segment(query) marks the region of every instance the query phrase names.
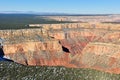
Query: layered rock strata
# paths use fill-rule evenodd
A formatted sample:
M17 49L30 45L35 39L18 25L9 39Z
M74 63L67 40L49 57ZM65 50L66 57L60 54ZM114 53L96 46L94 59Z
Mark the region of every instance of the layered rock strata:
M107 72L120 73L120 64L119 66L120 60L120 33L120 29L119 24L115 25L111 24L93 23L67 23L63 24L45 24L39 25L42 27L35 29L31 29L11 30L0 30L0 37L5 39L4 52L6 57L11 59L15 61L16 62L27 65L39 65L58 66L62 66L78 68L92 68L107 71Z

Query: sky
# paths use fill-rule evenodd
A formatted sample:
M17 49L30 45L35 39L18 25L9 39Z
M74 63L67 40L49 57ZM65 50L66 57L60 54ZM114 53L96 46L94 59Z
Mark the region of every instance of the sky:
M0 12L7 11L23 11L28 12L26 11L41 12L57 13L65 13L80 14L120 14L120 0L0 0Z

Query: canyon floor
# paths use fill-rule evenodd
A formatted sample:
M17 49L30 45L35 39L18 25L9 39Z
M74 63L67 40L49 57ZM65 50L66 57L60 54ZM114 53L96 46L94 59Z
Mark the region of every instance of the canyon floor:
M26 24L28 28L22 29L1 29L0 32L0 36L3 41L4 41L3 50L6 58L13 60L13 61L24 65L35 66L63 66L69 68L75 68L79 69L83 68L86 69L86 68L98 70L105 72L111 73L120 74L120 26L119 22L120 20L120 16L118 15L94 15L96 16L90 15L92 16L89 15L85 16L42 16L42 19L55 20L51 22L57 21L58 22L44 24L32 23ZM39 16L35 16L35 18L39 18ZM101 79L104 80L109 80L107 79Z

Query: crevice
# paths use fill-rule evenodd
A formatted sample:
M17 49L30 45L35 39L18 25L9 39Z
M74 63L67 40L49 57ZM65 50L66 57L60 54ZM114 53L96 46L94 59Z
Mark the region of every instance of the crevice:
M65 52L70 53L69 49L65 48L67 47L62 46L62 50Z
M62 51L69 53L70 53L69 49L63 46L59 40L59 43L62 47Z

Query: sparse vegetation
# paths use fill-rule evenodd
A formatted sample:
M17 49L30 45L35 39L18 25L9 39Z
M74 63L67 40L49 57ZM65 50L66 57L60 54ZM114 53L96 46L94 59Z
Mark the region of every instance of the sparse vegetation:
M26 25L31 24L50 24L65 23L70 23L72 22L66 21L59 21L48 19L46 19L41 16L36 15L24 14L0 14L0 29L21 29L30 28Z
M0 62L0 80L118 80L120 79L120 75L118 74L112 74L108 73L95 70L89 69L80 69L70 68L60 67L56 67L40 66L26 66L11 62Z
M112 24L120 24L119 20L117 23L117 21L115 22L103 22L101 23Z

